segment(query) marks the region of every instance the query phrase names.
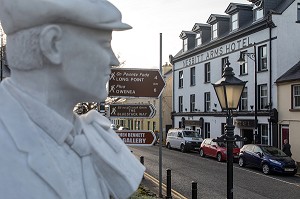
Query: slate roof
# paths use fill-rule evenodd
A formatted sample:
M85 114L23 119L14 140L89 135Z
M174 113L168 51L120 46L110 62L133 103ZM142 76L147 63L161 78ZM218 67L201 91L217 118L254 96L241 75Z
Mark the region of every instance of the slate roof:
M274 9L275 13L280 14L281 14L296 0L283 0L278 6L278 7Z
M300 61L297 63L291 68L275 81L277 82L275 83L279 83L291 81L300 80Z

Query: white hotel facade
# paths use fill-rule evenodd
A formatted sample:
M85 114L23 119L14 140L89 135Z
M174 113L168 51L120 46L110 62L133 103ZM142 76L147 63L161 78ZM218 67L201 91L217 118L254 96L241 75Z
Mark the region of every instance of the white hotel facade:
M234 113L235 134L248 138L244 144L253 142L272 145L280 147L282 139L280 126L277 119L278 99L276 80L287 71L300 61L300 0L253 0L249 1L239 0L243 3L230 3L225 11L226 15L211 14L206 23L195 23L191 31L182 31L180 37L183 43L182 48L176 55L170 56L170 60L173 65L173 128L181 127L198 130L204 138L208 137L217 138L223 133L226 120L225 113L221 109L212 84L221 79L224 66L229 61L236 77L244 81L248 81L242 96L239 108ZM237 64L240 55L244 56L246 63L242 65ZM257 117L257 123L254 122Z

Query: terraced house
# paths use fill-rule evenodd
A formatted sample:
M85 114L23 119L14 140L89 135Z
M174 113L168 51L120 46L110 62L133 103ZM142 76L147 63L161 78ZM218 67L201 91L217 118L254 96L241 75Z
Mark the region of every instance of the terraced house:
M212 85L221 78L224 67L230 64L234 71L236 77L244 81L248 81L241 98L238 110L234 112L235 133L248 139L242 144L251 143L259 143L273 145L281 148L283 137L290 137L294 134L300 134L294 129L289 130L288 124L279 119L281 113L278 108L278 97L290 104L290 98L283 92L278 92L278 85L275 81L300 61L300 42L299 38L300 26L300 0L244 0L244 2L230 3L225 10L225 14L211 14L205 22L197 21L191 30L181 31L182 49L175 55L170 57L173 67L173 110L172 115L174 127L184 127L190 129L198 130L204 138L210 137L214 138L224 133L224 126L226 122L226 115L221 109L216 95ZM293 150L298 148L294 145L299 145L296 141L290 140ZM299 154L296 159L300 161Z

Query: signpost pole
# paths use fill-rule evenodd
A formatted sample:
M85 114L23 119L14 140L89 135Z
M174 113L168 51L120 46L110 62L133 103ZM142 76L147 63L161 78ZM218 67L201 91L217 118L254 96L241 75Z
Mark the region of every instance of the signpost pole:
M159 197L163 198L162 191L162 149L163 135L162 118L162 95L160 95L159 100ZM162 76L162 33L160 33L160 64L159 62L160 69L160 73Z

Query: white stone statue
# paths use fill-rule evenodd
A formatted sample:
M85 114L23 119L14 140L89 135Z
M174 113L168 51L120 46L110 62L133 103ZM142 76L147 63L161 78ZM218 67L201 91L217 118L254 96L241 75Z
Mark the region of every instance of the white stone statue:
M95 111L91 111L87 114L79 117L73 114L73 108L78 102L89 101L104 101L107 95L106 86L111 70L111 65L118 65L118 61L111 48L112 31L132 28L121 21L121 14L118 9L106 0L0 0L0 19L4 30L7 35L7 57L9 66L11 70L11 76L0 83L0 198L11 199L107 199L111 197L118 199L128 198L138 188L145 169L113 130L110 129L110 121Z

